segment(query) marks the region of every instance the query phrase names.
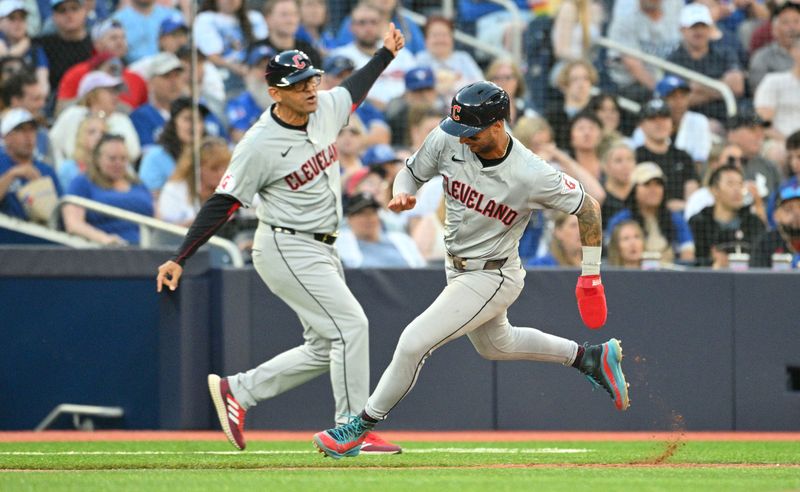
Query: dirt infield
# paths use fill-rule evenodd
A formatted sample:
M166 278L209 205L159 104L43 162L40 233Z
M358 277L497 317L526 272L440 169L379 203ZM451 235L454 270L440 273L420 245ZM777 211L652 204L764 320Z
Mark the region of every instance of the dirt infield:
M546 431L397 431L386 430L380 433L384 438L397 441L436 441L451 442L544 441L664 441L676 443L686 441L800 441L800 432L617 432ZM65 441L85 442L92 441L156 441L219 440L222 433L218 431L114 431L85 432L81 431L0 431L0 442L42 442ZM248 431L247 438L252 441L308 441L315 431Z

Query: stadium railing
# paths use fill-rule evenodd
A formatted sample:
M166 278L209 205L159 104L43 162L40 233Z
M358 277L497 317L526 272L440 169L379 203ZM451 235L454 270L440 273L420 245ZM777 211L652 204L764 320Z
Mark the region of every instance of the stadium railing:
M698 83L720 92L724 100L728 117L734 116L737 112L737 107L736 98L732 90L723 82L655 56L648 54L636 49L628 47L604 37L600 37L595 40L596 44L604 47L636 58L644 62L658 67L668 72L673 73L681 77Z
M38 224L26 221L13 217L4 214L0 214L0 230L5 230L20 236L37 239L44 242L58 244L78 249L91 249L100 247L98 244L79 237Z
M84 198L72 195L65 195L59 202L53 215L53 225L60 215L60 211L64 204L71 204L106 215L138 224L140 228L140 247L145 248L161 245L153 231L156 231L181 238L186 235L188 228L172 224L150 217L139 214ZM234 267L244 267L244 262L241 252L233 241L214 236L208 242L208 246L222 251L227 257L228 263Z

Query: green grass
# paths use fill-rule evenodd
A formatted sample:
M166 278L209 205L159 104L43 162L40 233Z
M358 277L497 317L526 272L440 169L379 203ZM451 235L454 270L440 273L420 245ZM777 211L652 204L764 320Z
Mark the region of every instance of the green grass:
M246 452L236 452L224 441L154 442L88 442L0 443L0 471L0 486L0 490L95 491L250 491L349 491L368 490L376 492L405 491L478 491L482 492L530 490L574 491L579 490L738 491L800 489L800 442L688 442L680 445L664 464L685 466L643 466L664 455L668 443L651 441L619 442L500 442L482 443L404 442L405 454L394 456L364 456L340 460L324 459L306 442L250 442Z

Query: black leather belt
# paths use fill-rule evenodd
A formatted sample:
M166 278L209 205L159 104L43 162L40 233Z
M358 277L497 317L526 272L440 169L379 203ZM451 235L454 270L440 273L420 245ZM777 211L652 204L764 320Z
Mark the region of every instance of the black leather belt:
M473 263L483 261L473 259L457 257L448 253L450 259L454 268L460 271L464 271L468 270L468 261ZM494 270L500 268L507 262L508 258L503 258L501 259L485 261L481 267L477 268L470 268L470 270Z
M273 231L293 235L301 235L310 237L316 240L328 245L332 245L336 242L338 235L334 233L308 233L296 231L296 230L291 228L279 226L270 226Z

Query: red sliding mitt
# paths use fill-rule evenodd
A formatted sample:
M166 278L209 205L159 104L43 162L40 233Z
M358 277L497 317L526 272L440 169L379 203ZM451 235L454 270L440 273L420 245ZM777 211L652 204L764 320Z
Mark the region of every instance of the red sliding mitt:
M579 311L584 324L591 329L596 329L600 328L605 324L607 316L607 309L604 288L601 281L600 275L587 275L579 277L576 287L576 295Z

